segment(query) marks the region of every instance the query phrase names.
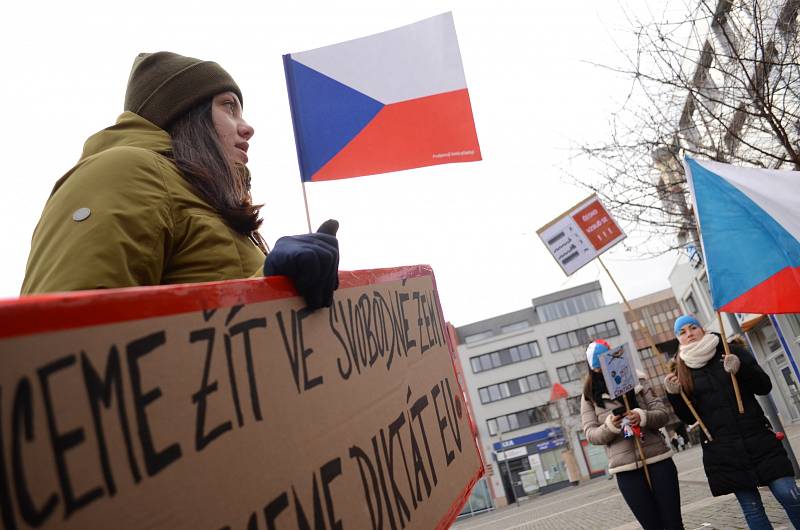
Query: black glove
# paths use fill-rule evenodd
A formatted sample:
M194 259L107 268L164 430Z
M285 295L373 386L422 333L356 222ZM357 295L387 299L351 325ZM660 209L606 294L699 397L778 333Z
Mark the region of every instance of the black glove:
M339 254L336 234L340 225L337 221L331 219L322 224L316 233L281 237L267 256L264 266L264 276L284 275L291 279L296 289L305 300L308 307L313 310L322 307L331 307L333 299L333 293L339 286L338 273Z

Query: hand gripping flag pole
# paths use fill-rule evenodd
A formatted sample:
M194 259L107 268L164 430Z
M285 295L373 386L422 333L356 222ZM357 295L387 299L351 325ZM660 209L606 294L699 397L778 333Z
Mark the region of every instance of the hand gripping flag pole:
M735 374L731 373L730 375L737 403L739 413L744 415L743 401L742 403L741 394L737 379ZM724 327L720 311L716 312L725 354L726 357L731 354Z
M652 336L649 331L648 326L644 326L644 334L654 357L658 359L661 369L666 373L671 373L664 361L662 353L658 349ZM685 392L681 389L680 394L693 416L700 426L709 441L713 440L712 436L702 420ZM616 282L613 276L600 257L598 256L597 260L605 271L609 278L621 297L628 311L632 311L632 307ZM627 406L627 397L626 399L626 408Z

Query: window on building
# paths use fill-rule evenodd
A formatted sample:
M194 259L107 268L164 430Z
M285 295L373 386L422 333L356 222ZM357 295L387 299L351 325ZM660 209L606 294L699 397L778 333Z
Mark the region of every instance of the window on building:
M470 364L474 373L477 373L507 365L528 360L537 357L541 357L541 352L536 341L533 341L497 351L484 354L470 358Z
M618 336L619 332L615 321L611 320L559 334L554 336L548 337L548 345L551 352L556 352L565 350L574 347L582 346L586 345L593 340L600 338L606 338Z
M482 371L481 367L480 358L478 357L472 357L474 358L470 358L470 362L472 369L473 373L476 373Z
M563 383L579 380L589 371L585 362L580 362L556 368L557 370L557 374L560 382Z
M550 381L547 372L538 372L511 380L479 388L479 395L480 401L484 404L550 387Z
M485 331L481 332L475 334L469 335L464 338L464 342L467 344L477 342L491 337L495 334L490 330Z
M515 412L487 420L488 433L493 436L497 434L524 428L534 425L554 420L559 418L559 414L555 404L548 404Z
M487 425L489 433L492 436L496 435L498 431L497 430L497 420L493 418L488 420L487 421Z
M706 292L710 293L710 286L707 273L704 272L700 277L699 279L700 283Z
M580 415L581 411L581 403L582 395L577 395L579 396L574 396L567 398L567 408L570 416Z
M492 365L491 356L489 355L484 355L480 357L481 372L482 371L484 371L492 369Z
M698 315L698 307L695 300L693 293L689 293L684 300L684 302L687 312L693 315Z
M780 340L775 329L772 325L762 326L762 332L764 336L765 341L770 354L774 354L779 351L783 350Z
M647 347L638 350L641 360L649 379L655 378L666 375L666 371L663 369L662 364L659 359L654 356L651 348ZM662 353L664 361L663 360L663 365L667 364L668 360L665 354Z
M509 427L508 417L506 416L502 416L497 418L497 427L500 432L507 432L510 430Z
M796 338L800 338L800 315L796 314L787 314L785 316L789 324L793 334Z
M530 327L529 321L521 321L519 322L513 323L502 327L501 329L502 333L508 333L521 330L526 329Z

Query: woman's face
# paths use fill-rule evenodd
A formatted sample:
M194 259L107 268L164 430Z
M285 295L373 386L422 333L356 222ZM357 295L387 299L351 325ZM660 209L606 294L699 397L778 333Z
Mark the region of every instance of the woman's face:
M680 345L685 345L693 343L699 340L703 337L705 333L703 328L690 323L684 326L680 331L677 338Z
M236 94L232 92L225 92L214 96L212 103L212 121L225 156L230 163L245 165L248 161L247 152L249 148L248 140L254 135L254 129L242 118L242 107Z

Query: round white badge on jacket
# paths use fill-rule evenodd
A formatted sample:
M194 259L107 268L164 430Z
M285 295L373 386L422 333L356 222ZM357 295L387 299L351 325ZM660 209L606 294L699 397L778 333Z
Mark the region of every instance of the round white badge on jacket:
M88 218L91 214L91 209L84 207L75 211L72 215L73 220L77 222L81 222Z

